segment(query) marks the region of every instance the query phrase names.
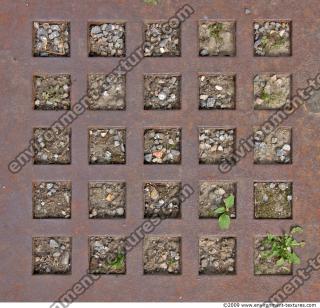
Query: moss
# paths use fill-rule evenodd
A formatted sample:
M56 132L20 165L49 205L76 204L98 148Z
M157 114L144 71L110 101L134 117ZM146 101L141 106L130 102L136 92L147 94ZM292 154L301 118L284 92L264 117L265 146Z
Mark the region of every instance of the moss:
M144 0L144 3L152 5L156 5L160 2L157 2L160 0Z
M221 44L223 41L222 36L221 38L221 33L223 30L223 24L221 23L216 23L214 24L210 24L208 27L209 31L209 35L215 39L217 43Z

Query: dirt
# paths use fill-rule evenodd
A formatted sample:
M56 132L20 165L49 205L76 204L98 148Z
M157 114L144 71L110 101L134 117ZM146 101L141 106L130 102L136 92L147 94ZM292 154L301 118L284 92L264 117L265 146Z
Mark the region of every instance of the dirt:
M181 160L181 129L177 128L160 129L154 128L156 129L146 129L144 133L144 164L180 164Z
M235 26L235 22L231 21L220 21L222 22L214 21L201 21L199 24L199 56L235 56L236 52Z
M48 128L35 128L33 132L33 139L34 143L33 147L34 151L34 164L71 164L71 129L67 128L63 130L60 130Z
M71 105L70 91L71 85L71 75L62 74L60 75L34 76L34 109L39 110L69 110Z
M200 238L199 243L199 274L236 274L236 239L231 237L219 237L209 236Z
M125 75L115 74L115 76L112 80L105 74L88 74L88 109L93 110L123 110L126 108L125 95L126 91L125 90L126 84L125 79Z
M157 57L162 56L181 56L180 27L171 27L166 23L158 22L160 23L149 23L145 24L144 29L144 56L148 57L149 56L153 56ZM170 28L170 31L167 29Z
M33 274L71 274L71 261L72 239L69 237L34 237L33 240Z
M157 236L147 236L144 240L143 252L144 258L144 274L181 274L181 237Z
M126 204L126 184L122 182L89 182L89 218L125 218Z
M180 198L182 186L180 182L153 182L151 183L146 183L144 186L144 218L159 217L163 219L170 218L180 218L181 214L181 198Z
M89 131L89 164L126 164L126 152L125 148L126 144L126 130L118 128L90 128Z
M255 95L254 108L257 109L278 109L282 108L286 106L290 106L291 92L291 76L284 74L263 74L255 76L254 81L254 97Z
M71 182L64 182L41 182L33 183L33 218L71 218Z
M275 257L267 257L267 258L263 256L263 253L269 250L272 247L262 241L266 238L261 236L255 238L255 242L254 265L254 274L257 275L288 275L292 274L292 265L287 262L285 262L282 266L278 266L276 263L278 259Z
M125 242L125 238L120 237L102 236L90 236L89 239L89 273L96 274L126 274L126 257Z
M292 218L292 183L280 182L267 182L263 183L254 183L254 198L255 214L255 218L272 218L279 219Z
M280 21L258 21L254 23L254 54L257 56L291 56L291 27L290 22Z
M70 56L70 24L67 22L59 22L50 21L46 22L33 22L33 56L49 57L66 56Z
M199 128L199 164L219 164L225 161L231 160L232 155L234 151L235 145L235 129L213 128Z
M203 75L199 76L199 109L235 109L235 75L225 75L217 74L215 75Z
M89 25L89 37L88 41L89 47L89 56L95 57L99 56L112 57L120 57L125 56L126 49L125 44L125 24L121 23L97 23Z
M260 128L254 126L254 164L274 164L278 163L283 164L288 164L292 162L291 136L291 129L282 127L277 128L266 136Z
M169 110L180 109L180 99L181 79L181 75L156 75L150 74L144 76L144 110Z
M224 205L224 199L231 195L231 194L235 196L235 202L234 206L230 210L230 217L235 219L236 215L236 183L228 182L221 182L205 181L201 181L199 188L199 218L216 218L219 216L213 212L214 210L219 207Z

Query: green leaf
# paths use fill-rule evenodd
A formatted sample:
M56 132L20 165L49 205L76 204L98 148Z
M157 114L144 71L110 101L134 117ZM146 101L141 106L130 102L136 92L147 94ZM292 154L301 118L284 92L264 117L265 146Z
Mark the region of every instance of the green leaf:
M214 214L218 214L216 215L221 214L222 214L226 211L225 208L226 207L219 207L214 210Z
M298 257L293 251L290 256L290 261L294 264L300 264L300 262L301 262L299 257Z
M229 215L228 215L224 213L225 214L222 214L219 218L218 223L219 221L219 227L222 229L228 229L230 225L230 219Z
M294 226L296 227L292 227L290 233L293 234L298 233L298 234L303 232L303 228L302 228L298 226Z
M235 198L233 194L230 195L225 199L224 200L225 205L227 209L232 208L234 206L234 202Z
M277 266L282 267L280 266L284 265L285 261L284 258L280 258L276 263Z

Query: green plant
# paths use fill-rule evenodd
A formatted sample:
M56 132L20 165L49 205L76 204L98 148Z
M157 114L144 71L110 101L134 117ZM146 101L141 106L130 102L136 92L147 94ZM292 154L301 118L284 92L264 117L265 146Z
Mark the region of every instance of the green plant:
M223 40L220 34L223 29L223 24L221 23L214 23L216 24L211 24L208 26L209 30L209 35L215 38L216 42L220 44L224 43L223 42Z
M270 258L274 257L277 258L277 263L276 261L277 266L281 266L287 262L291 264L300 264L300 257L292 250L296 247L303 247L305 243L303 241L299 242L294 239L293 234L303 233L303 229L298 226L294 226L296 227L292 227L289 233L284 233L279 236L271 234L267 234L267 237L263 241L264 246L269 250L263 253L262 257L266 258Z
M153 5L157 5L159 0L144 0L144 3Z
M214 210L214 214L219 216L218 223L220 228L223 229L228 229L230 225L231 220L230 217L230 209L233 208L234 204L235 198L233 194L232 194L225 198L224 201L223 205L222 205Z
M125 259L125 255L123 253L119 252L113 260L109 261L107 261L107 265L109 265L112 269L119 270L123 268Z

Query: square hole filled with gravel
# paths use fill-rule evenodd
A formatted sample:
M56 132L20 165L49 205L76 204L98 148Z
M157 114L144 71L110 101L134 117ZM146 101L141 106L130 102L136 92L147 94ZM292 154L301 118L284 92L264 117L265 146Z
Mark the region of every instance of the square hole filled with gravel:
M144 218L159 217L163 219L168 218L180 218L181 214L181 187L182 187L180 182L150 182L144 184Z
M64 74L59 75L34 76L33 80L34 88L34 109L39 110L69 110L71 103L70 93L71 83L71 79L70 75Z
M89 56L93 56L116 57L120 57L125 56L125 23L94 23L89 25Z
M66 56L70 56L70 24L67 22L43 21L45 22L33 22L33 55L36 56L47 57Z
M33 218L70 218L71 214L71 182L63 181L59 181L55 182L39 182L33 183Z
M201 21L199 24L199 56L235 56L236 52L235 37L235 22L231 21Z
M180 109L180 98L181 80L181 76L177 75L160 75L150 74L144 76L144 110L165 110Z
M105 74L88 74L88 109L93 110L124 110L126 106L125 99L125 90L126 84L125 79L125 75L116 74L112 79Z
M180 164L181 160L181 129L177 128L168 128L166 129L157 128L153 129L146 129L144 132L144 164Z
M34 160L34 164L71 164L71 129L67 128L63 130L61 130L50 128L35 128L33 131L33 136Z
M126 184L123 182L89 182L89 218L125 218L126 202Z
M260 236L255 238L254 267L254 275L290 275L292 272L292 265L286 261L281 267L276 264L279 258L275 257L265 256L266 252L271 250L271 245L267 243L263 240L267 237Z
M144 260L144 274L181 274L181 237L159 236L147 236L144 240L143 252Z
M199 76L199 109L235 109L235 75L228 75L216 74L214 75L203 75Z
M236 239L231 237L219 237L209 236L200 238L199 243L199 274L236 274Z
M283 219L292 217L292 183L286 182L255 182L254 185L254 198L255 218L266 218Z
M167 22L155 22L153 23L148 23L144 25L144 56L153 56L157 57L162 56L181 56L180 26L176 28L170 27Z
M258 127L254 127L254 163L259 164L270 164L275 163L286 164L291 163L292 156L291 145L291 129L281 127L276 129L272 132L266 136L262 130Z
M90 236L89 239L89 273L94 274L126 274L126 260L125 239L124 237L104 236Z
M33 267L33 274L70 274L71 272L72 241L71 237L57 236L55 237L35 237L32 239L33 243L32 261Z
M291 56L291 23L284 21L258 21L254 23L254 52L255 56Z
M285 106L290 106L291 90L291 76L283 74L263 74L255 76L254 81L254 109L277 109L282 108Z
M89 131L89 164L126 164L126 152L125 148L126 144L126 130L119 128L90 128Z
M236 184L231 182L221 182L205 181L201 181L199 187L199 218L218 218L218 215L214 213L214 210L219 207L224 205L224 200L231 195L235 196L236 201ZM236 215L236 206L234 205L230 210L230 217L235 219Z
M235 129L213 128L199 128L199 164L218 164L224 161L231 161L232 155L234 151L235 143Z

